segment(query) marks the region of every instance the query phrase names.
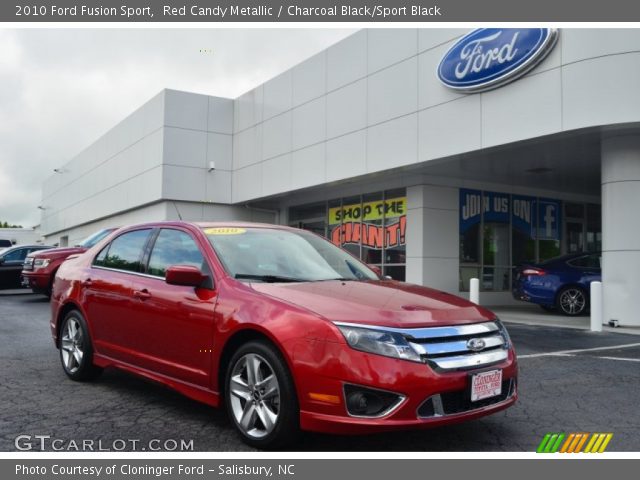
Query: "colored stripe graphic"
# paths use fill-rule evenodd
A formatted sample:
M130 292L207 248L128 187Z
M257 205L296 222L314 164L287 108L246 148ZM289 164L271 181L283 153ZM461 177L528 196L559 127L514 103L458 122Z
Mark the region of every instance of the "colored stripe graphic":
M567 453L569 447L573 441L576 435L575 433L571 433L567 438L560 451L560 453Z
M598 434L594 434L591 438L587 445L585 449L585 453L590 453L590 452L596 441L598 436Z
M547 433L543 438L536 451L538 453L545 453L544 451L547 444L551 435L550 433Z
M554 433L547 433L543 438L536 451L538 453L603 453L613 437L613 433L596 433L592 434L583 432L566 434L552 432Z
M556 453L565 437L565 433L547 433L544 437L537 449L537 453Z
M580 453L586 441L589 436L589 433L582 433L580 439L573 452L571 453Z
M613 435L612 433L594 433L592 439L587 446L584 453L603 453L611 439Z

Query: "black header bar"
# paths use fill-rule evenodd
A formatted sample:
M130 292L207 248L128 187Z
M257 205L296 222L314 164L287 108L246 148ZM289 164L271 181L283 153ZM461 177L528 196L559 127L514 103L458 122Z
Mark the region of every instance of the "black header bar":
M563 0L350 0L343 1L335 0L240 0L236 1L196 0L21 0L8 1L0 2L0 22L276 22L280 23L297 22L419 22L430 23L455 22L640 22L640 3L627 0L583 0L579 1Z

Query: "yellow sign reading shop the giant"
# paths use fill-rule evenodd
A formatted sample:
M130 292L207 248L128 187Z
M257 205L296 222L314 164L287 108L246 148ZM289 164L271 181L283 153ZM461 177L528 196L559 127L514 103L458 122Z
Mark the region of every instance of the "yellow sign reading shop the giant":
M398 197L396 198L367 202L360 204L343 205L342 207L329 208L329 225L338 224L343 222L358 221L368 221L381 220L384 218L392 218L399 217L406 214L406 197Z

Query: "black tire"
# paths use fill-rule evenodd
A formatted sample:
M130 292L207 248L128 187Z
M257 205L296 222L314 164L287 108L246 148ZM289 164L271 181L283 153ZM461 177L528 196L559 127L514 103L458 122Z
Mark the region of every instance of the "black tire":
M558 293L556 299L556 307L559 312L567 316L578 316L587 312L589 307L589 298L587 292L582 288L575 286L568 286L561 289Z
M541 309L542 309L547 312L553 313L557 311L556 307L555 306L547 305L539 305Z
M65 317L62 323L60 331L59 346L60 358L64 372L71 379L75 381L87 381L95 379L102 373L102 369L93 364L93 348L92 343L85 319L80 312L76 310L71 310ZM70 329L72 324L74 330L78 331L77 336L72 336Z
M225 377L224 400L229 417L244 442L250 446L262 449L275 449L282 448L293 443L300 433L299 420L299 406L294 383L287 365L279 351L271 344L265 341L255 340L242 345L233 355L229 363ZM247 412L247 403L253 403L257 409L260 404L264 409L268 399L245 400L232 393L231 383L234 372L246 372L241 365L249 358L259 358L262 363L259 367L272 372L276 379L279 390L277 409L277 418L273 424L272 430L262 436L253 435L242 427L236 415L238 405ZM257 419L257 424L264 426L264 431L269 429ZM254 413L252 418L260 418L260 414ZM250 383L247 381L247 389L251 390ZM271 405L269 410L271 413L275 405Z

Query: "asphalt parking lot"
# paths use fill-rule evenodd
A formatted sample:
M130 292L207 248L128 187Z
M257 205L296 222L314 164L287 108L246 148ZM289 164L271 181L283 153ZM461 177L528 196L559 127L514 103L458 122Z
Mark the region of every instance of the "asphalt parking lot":
M301 451L534 451L546 432L613 432L614 436L607 451L640 451L640 336L605 332L597 334L571 329L512 324L508 326L520 360L520 401L509 410L469 423L430 430L352 437L305 434L297 446ZM167 441L170 450L174 441L191 441L195 451L250 451L237 437L224 412L190 400L161 386L115 371L107 371L95 383L81 384L68 380L62 370L49 333L49 304L42 296L30 295L0 295L0 367L0 451L16 451L16 438L20 435L43 435L65 441L57 444L69 449L70 441L94 440L94 448L123 444L114 441L133 439L140 450L150 443L158 449ZM128 441L124 449L131 449Z

